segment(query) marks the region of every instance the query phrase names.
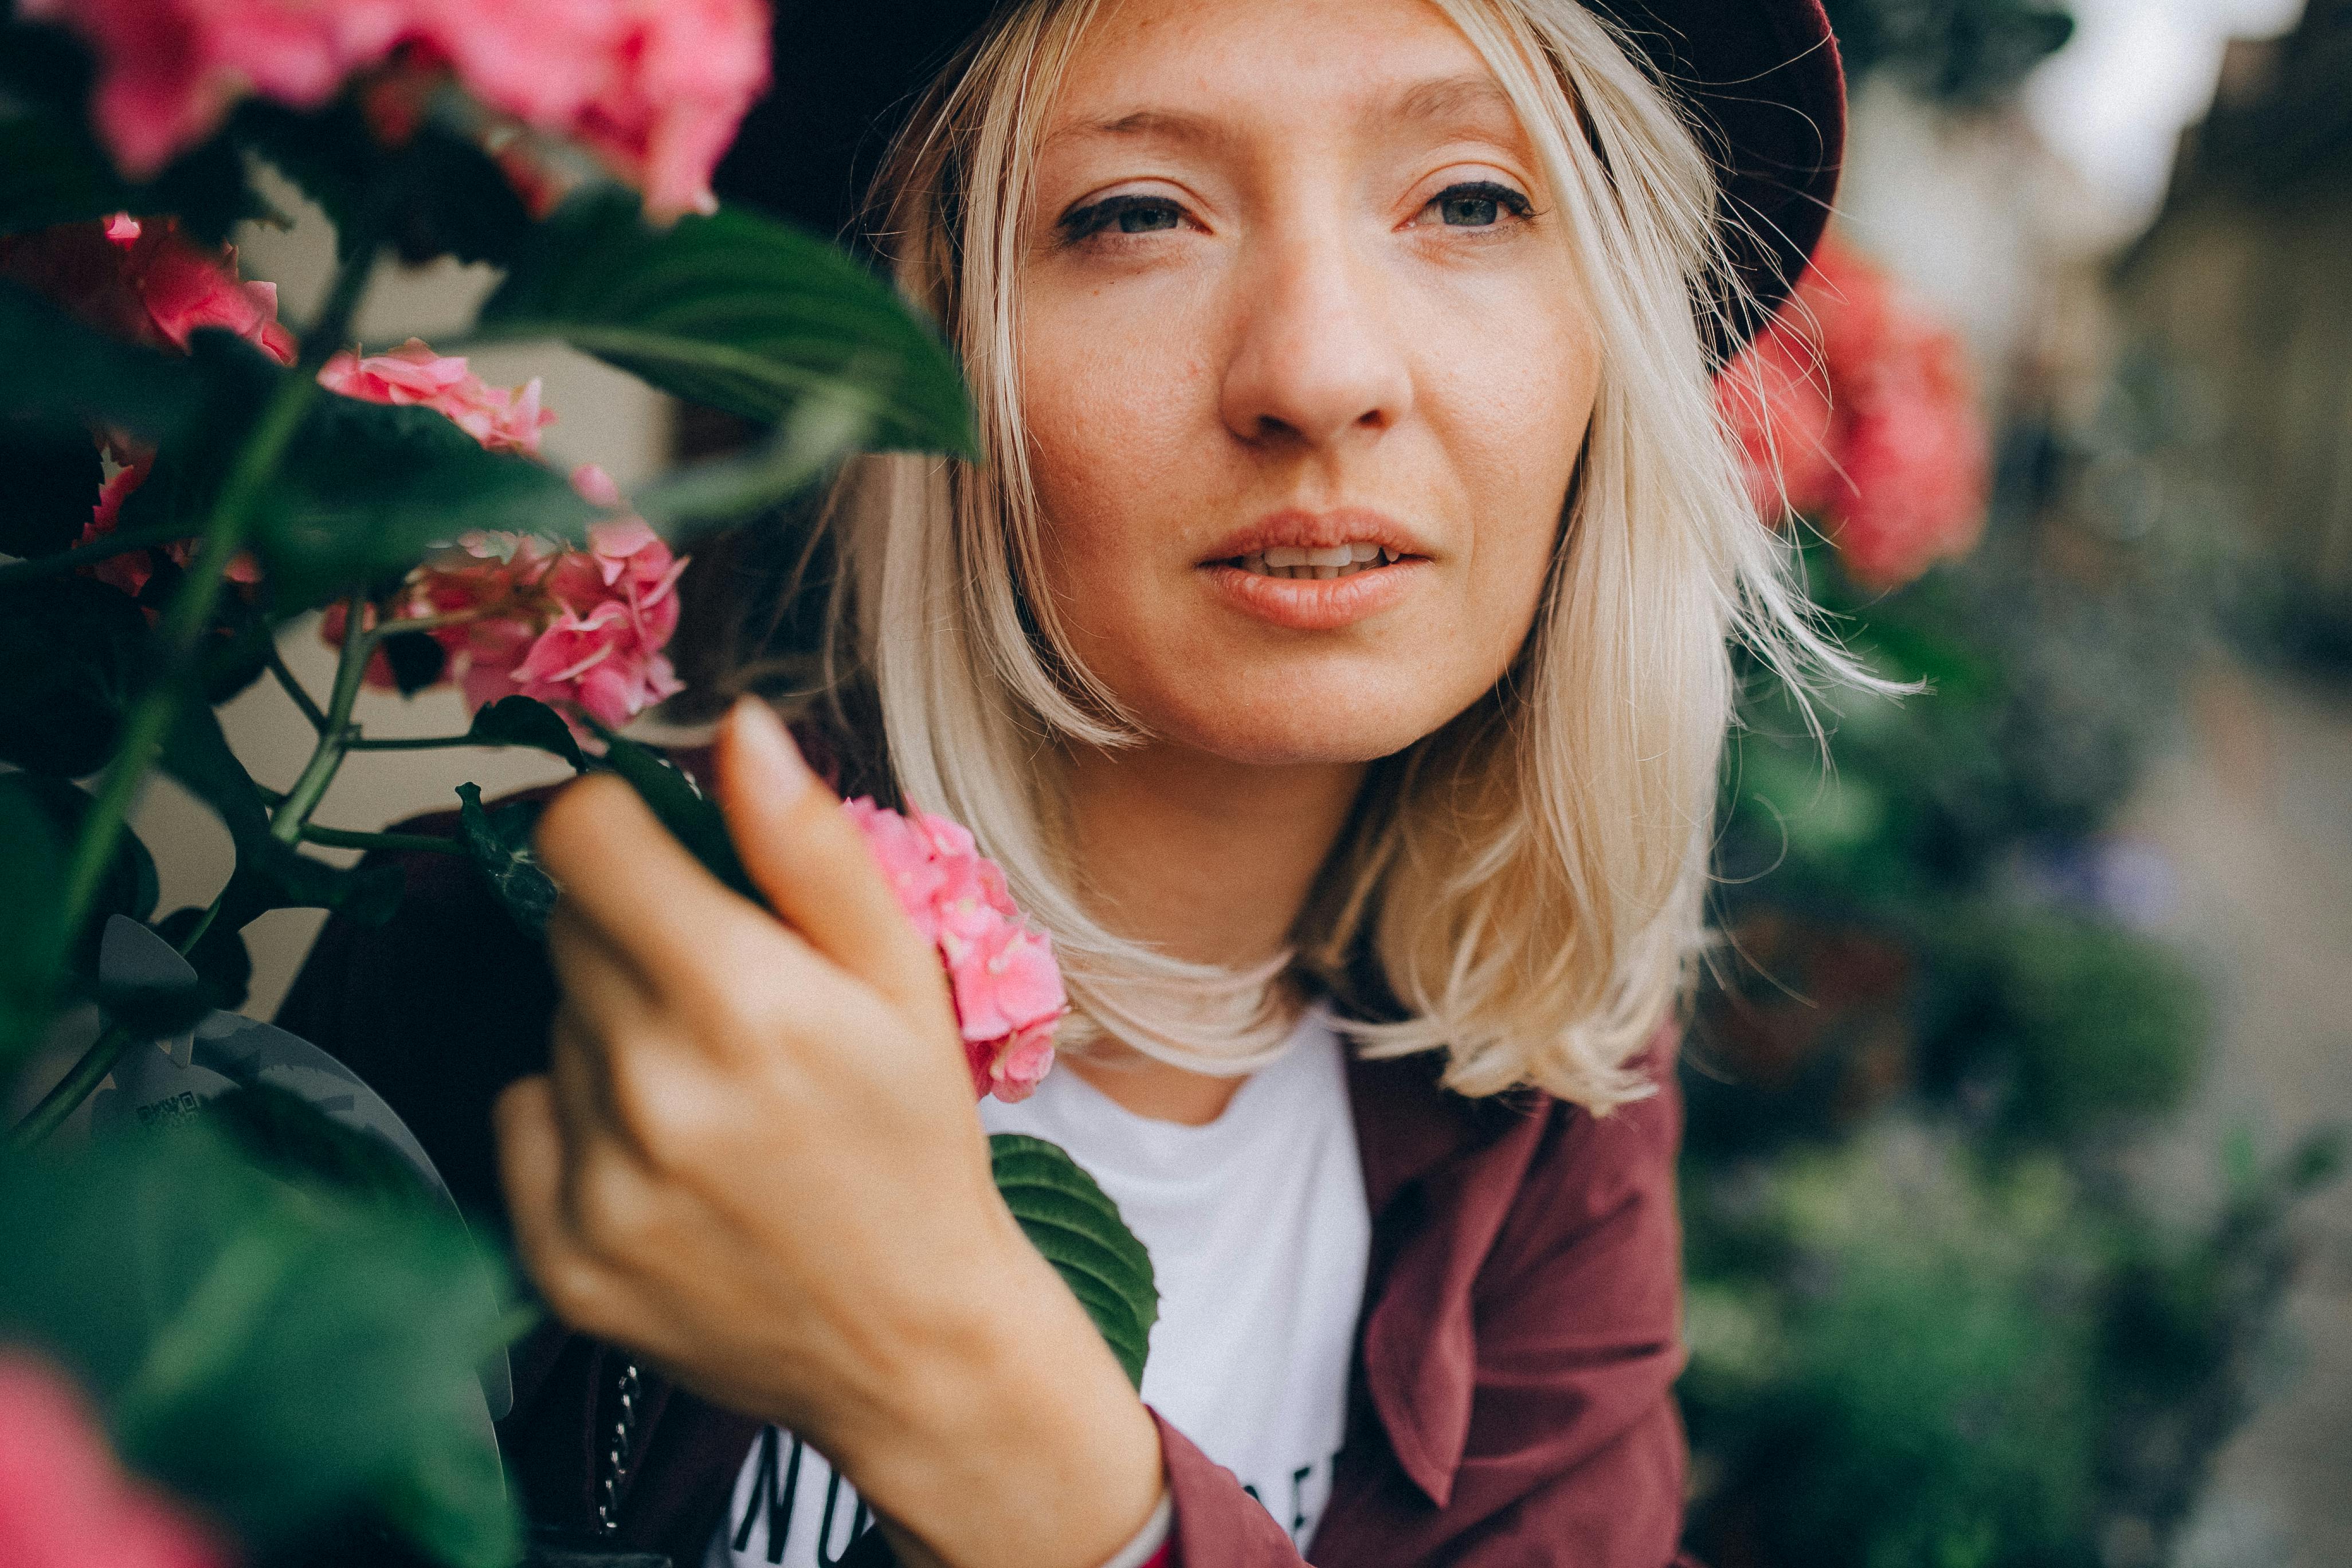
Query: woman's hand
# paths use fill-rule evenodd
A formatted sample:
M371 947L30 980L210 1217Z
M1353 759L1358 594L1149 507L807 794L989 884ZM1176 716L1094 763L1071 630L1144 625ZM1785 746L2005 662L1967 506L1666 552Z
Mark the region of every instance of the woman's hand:
M557 796L537 831L541 859L562 889L547 933L562 991L548 1075L516 1083L496 1107L504 1184L523 1262L557 1316L591 1334L631 1347L713 1401L787 1426L829 1456L881 1517L956 1568L1087 1568L1116 1552L1152 1512L1161 1487L1157 1430L1082 1309L1024 1238L995 1192L941 965L897 906L860 834L766 707L744 702L718 736L717 794L746 868L776 913L753 906L707 875L620 780L592 776Z

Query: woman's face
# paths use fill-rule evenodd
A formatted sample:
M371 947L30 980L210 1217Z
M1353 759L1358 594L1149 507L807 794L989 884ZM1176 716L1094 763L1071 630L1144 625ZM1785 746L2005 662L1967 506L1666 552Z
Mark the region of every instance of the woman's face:
M1475 49L1425 0L1117 0L1086 38L1046 131L1020 291L1020 387L1044 514L1046 577L1079 656L1146 726L1167 740L1240 762L1358 762L1394 752L1440 727L1496 682L1530 628L1598 384L1598 337L1531 145Z

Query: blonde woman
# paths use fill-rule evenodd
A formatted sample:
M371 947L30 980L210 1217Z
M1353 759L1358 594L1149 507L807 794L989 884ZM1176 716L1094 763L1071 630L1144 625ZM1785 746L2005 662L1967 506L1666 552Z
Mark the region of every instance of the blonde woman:
M284 1016L376 1077L467 1191L504 1194L520 1256L559 1320L528 1346L504 1441L543 1526L688 1564L829 1564L880 1552L963 1568L1493 1565L1660 1568L1676 1559L1686 1449L1669 1391L1680 1366L1673 1014L1702 937L1709 819L1738 637L1791 676L1841 662L1811 631L1715 416L1710 376L1799 270L1823 218L1843 123L1836 53L1814 0L1022 0L896 45L949 64L910 110L880 176L872 242L961 353L980 400L987 465L888 456L855 464L828 508L840 557L827 700L805 714L866 788L967 823L1056 942L1076 1005L1063 1064L1031 1100L974 1114L938 965L897 911L856 834L770 709L740 704L719 734L716 787L774 918L709 880L609 779L573 785L546 813L541 852L564 888L545 971L444 862L389 938L331 931ZM991 1188L984 1130L1053 1137L1100 1179L1152 1251L1163 1302L1140 1397ZM788 74L823 75L828 18L782 29Z

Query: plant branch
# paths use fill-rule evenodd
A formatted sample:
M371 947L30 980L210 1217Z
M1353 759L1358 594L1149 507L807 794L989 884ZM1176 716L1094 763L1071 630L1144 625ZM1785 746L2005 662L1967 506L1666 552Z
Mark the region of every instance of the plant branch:
M469 733L463 734L417 737L355 737L347 742L347 750L358 752L381 752L423 750L466 746L497 746L505 742L483 740Z
M364 626L368 606L364 591L355 591L346 602L345 637L339 657L333 687L313 752L299 777L271 816L271 836L289 845L299 841L309 819L339 771L351 738L351 715L381 631Z
M10 1142L16 1148L31 1148L53 1134L92 1091L102 1082L134 1039L133 1032L121 1025L109 1025L67 1074L12 1131Z
M285 663L273 636L268 644L266 658L267 667L281 688L301 711L314 731L324 733L328 726L327 716Z
M350 831L306 824L301 832L301 840L329 847L401 852L414 851L462 856L468 852L456 838L429 835Z

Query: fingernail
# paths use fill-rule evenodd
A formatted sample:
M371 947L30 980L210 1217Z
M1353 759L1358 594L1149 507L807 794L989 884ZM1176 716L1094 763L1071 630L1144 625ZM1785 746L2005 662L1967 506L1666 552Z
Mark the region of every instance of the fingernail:
M797 799L816 779L784 725L767 703L749 695L738 699L726 721L733 745L753 775L773 793L775 805L782 805Z

